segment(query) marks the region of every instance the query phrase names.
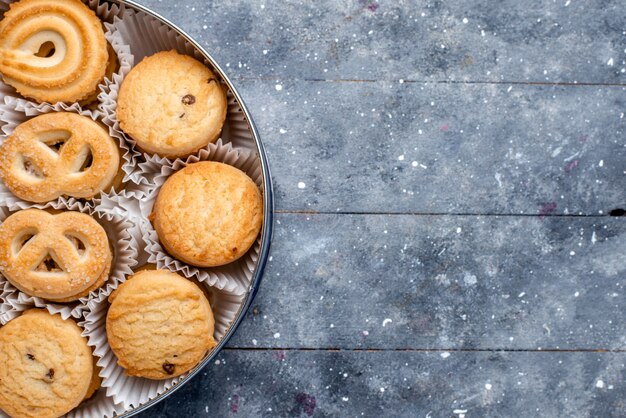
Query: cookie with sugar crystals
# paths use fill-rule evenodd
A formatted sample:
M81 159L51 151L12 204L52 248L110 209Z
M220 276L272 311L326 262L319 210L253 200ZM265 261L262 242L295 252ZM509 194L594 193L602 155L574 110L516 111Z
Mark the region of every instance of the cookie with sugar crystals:
M112 187L119 188L124 173L121 169L122 161L118 145L110 136L105 128L88 117L69 112L52 112L37 116L18 125L12 134L0 145L0 178L14 195L24 200L40 203L51 201L61 196L90 199L102 192L109 192Z
M223 88L213 72L202 63L191 57L179 54L175 51L166 51L147 57L131 70L123 82L118 96L117 115L121 127L137 144L145 152L167 157L180 157L188 155L217 140L221 132L227 111L227 99Z
M35 208L13 212L0 226L0 272L17 288L27 294L58 302L70 302L85 296L102 285L107 280L111 267L113 256L106 231L95 219L86 214L74 211L65 211L54 214Z

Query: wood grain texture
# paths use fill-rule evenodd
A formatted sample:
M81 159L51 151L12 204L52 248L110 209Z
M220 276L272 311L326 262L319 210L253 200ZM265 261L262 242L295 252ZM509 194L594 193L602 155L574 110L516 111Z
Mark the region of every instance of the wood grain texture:
M208 50L232 78L255 118L270 159L278 211L272 254L257 300L229 345L199 376L141 417L218 416L311 416L486 417L519 416L626 417L624 398L626 335L623 319L626 278L626 218L606 216L611 210L626 207L626 45L624 37L626 10L620 0L433 1L341 0L263 2L202 0L140 0L186 30Z
M165 417L372 417L378 416L446 418L467 417L515 417L534 416L557 417L623 417L626 413L623 391L625 353L511 352L386 352L253 351L227 350L191 384L186 385L166 401L159 404L146 416Z
M556 86L395 83L343 83L297 82L281 83L282 90L277 92L273 82L241 80L238 84L251 109L268 152L275 186L277 209L290 211L357 212L511 214L537 214L544 213L597 215L625 205L626 169L625 125L626 91L624 87Z
M626 279L626 223L623 218L601 217L531 217L332 215L281 214L277 217L271 260L253 308L229 345L244 348L409 349L507 349L526 350L549 349L626 350L623 319Z
M446 1L430 0L375 1L371 0L269 1L265 2L185 0L180 1L142 0L141 3L152 8L185 29L196 39L235 77L267 77L271 78L446 81L624 83L626 79L623 31L626 11L621 0L577 1L558 0L500 1L496 4L489 0Z

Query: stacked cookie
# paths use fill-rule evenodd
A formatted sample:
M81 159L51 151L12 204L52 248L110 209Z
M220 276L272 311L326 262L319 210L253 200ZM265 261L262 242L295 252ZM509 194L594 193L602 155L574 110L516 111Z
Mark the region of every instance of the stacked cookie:
M119 139L94 113L55 111L26 119L0 142L0 180L4 188L23 203L0 223L0 274L23 294L56 304L74 304L92 297L107 282L116 262L116 243L102 222L82 211L68 210L57 202L73 200L93 210L105 196L122 202L129 179L123 165L123 150L133 150L142 162L157 157L176 159L181 167L158 188L155 184L146 197L154 200L152 213L135 225L152 227L166 253L182 263L204 269L228 265L245 256L257 239L263 223L263 196L258 186L244 171L219 161L185 161L219 139L228 111L226 88L210 68L194 58L171 50L149 55L126 74L119 90L114 118L120 123ZM83 109L97 105L99 88L119 67L119 60L105 37L101 20L80 0L20 0L12 3L0 22L0 73L3 81L32 103L63 103ZM216 346L214 317L206 286L193 277L185 277L169 270L145 266L126 278L108 298L109 306L106 318L106 338L125 374L150 379L170 379L193 369ZM9 366L0 371L0 409L13 417L57 417L70 411L98 390L100 382L94 358L77 323L42 310L29 310L0 329L0 363Z

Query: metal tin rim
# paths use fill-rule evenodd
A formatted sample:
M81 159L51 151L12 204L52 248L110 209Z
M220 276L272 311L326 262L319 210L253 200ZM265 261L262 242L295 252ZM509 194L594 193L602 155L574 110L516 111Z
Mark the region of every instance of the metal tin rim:
M261 246L257 266L252 279L249 292L237 315L235 320L225 335L209 355L193 369L189 373L183 380L160 395L144 404L129 411L122 413L119 417L130 417L144 411L153 406L170 395L189 381L198 373L220 352L236 331L247 312L259 288L267 261L270 247L273 228L273 220L274 202L271 175L265 151L256 127L247 107L231 81L222 69L208 52L183 30L165 18L132 0L113 0L114 2L121 3L143 12L159 20L174 30L198 50L211 64L225 82L236 98L249 124L259 156L263 175L264 205L264 213L263 228L261 232Z

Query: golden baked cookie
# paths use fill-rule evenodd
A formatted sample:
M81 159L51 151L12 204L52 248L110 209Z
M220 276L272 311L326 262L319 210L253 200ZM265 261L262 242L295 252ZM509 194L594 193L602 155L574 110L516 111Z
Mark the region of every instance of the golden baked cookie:
M79 405L88 392L93 374L93 355L85 337L80 336L82 331L72 320L63 320L60 315L53 315L43 310L36 309L27 311L0 329L0 408L13 418L55 418L63 415Z
M165 270L144 270L136 273L111 294L109 301L111 305L107 314L106 325L108 341L118 360L118 364L125 369L128 375L156 379L165 379L181 375L196 366L208 351L216 345L213 338L214 326L214 318L208 301L201 289L194 283L172 272Z
M92 10L79 0L52 1L48 0L20 0L11 4L0 23L0 71L6 83L16 88L19 93L40 102L76 102L84 99L94 92L105 74L108 61L107 45L101 22Z
M160 52L146 58L130 71L123 82L119 94L117 110L117 117L123 130L133 138L141 149L149 153L169 157L179 157L188 155L211 143L215 142L220 134L227 112L227 101L225 93L213 72L203 64L191 57L179 54L175 51Z
M63 195L77 198L91 198L103 191L109 191L120 171L121 161L119 147L102 126L88 117L69 112L53 112L40 115L19 125L0 147L0 178L14 195L24 200L41 203L53 200Z
M26 209L11 214L0 226L0 272L16 287L27 294L58 302L66 302L76 300L101 286L106 280L111 267L112 255L107 235L103 227L90 216L82 213L70 211L52 214L40 209Z
M211 267L227 264L243 256L255 241L261 228L263 217L263 201L259 188L245 173L232 166L216 162L200 162L191 164L172 175L162 186L156 200L151 218L161 243L172 256L189 264L201 267Z
M112 81L113 75L119 68L119 60L116 53L111 44L107 42L107 48L108 56L107 65L105 70L105 74L102 80L99 81L98 85L105 84L105 77ZM98 96L100 92L99 88L96 88L90 95L83 99L79 101L79 103L83 109L87 108L92 109L96 109L98 104Z

